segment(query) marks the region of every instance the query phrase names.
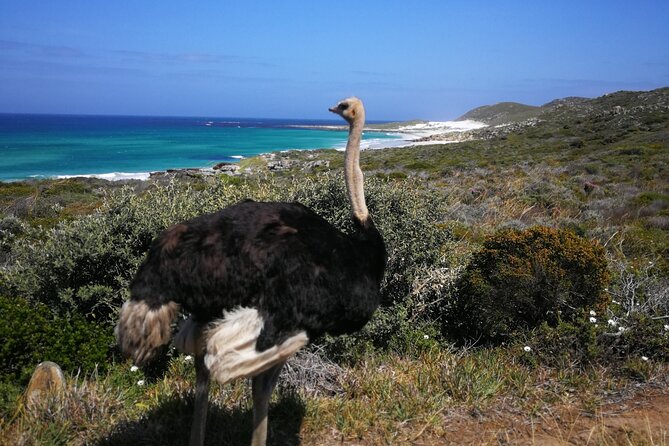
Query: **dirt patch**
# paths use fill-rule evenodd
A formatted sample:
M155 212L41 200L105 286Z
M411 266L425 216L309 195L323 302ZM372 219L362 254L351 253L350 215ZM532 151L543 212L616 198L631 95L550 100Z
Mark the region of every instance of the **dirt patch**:
M416 444L489 445L543 445L547 446L578 445L669 445L669 395L658 393L643 393L621 401L602 404L594 412L584 411L583 407L565 406L546 408L540 414L502 413L484 414L472 413L467 416L444 416L445 435L439 439L434 437L421 441L417 439Z

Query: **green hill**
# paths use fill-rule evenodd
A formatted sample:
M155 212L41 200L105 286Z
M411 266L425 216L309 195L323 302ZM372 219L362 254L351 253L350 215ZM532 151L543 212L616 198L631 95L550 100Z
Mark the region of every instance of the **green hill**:
M532 106L513 102L503 102L498 104L482 106L474 109L461 116L456 120L473 120L485 123L491 125L497 125L512 122L521 121L535 117L539 115L541 111L541 107Z
M549 124L564 123L570 121L581 121L585 119L593 119L604 120L614 125L626 123L648 124L655 120L662 119L661 115L666 114L669 106L669 88L661 88L656 90L639 92L627 91L620 91L592 99L579 97L568 97L551 101L541 106L534 106L512 102L506 102L478 107L462 115L458 120L475 120L491 125L497 125L522 122L532 118L536 118Z

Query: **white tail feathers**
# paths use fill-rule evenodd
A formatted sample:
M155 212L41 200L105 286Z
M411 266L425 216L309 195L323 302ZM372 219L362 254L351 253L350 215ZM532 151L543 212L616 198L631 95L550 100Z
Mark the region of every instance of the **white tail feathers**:
M240 307L230 312L225 311L223 319L212 324L205 332L206 347L205 363L213 378L222 384L226 383L236 378L254 376L277 364L284 362L291 356L308 343L308 337L304 331L298 333L280 344L261 352L256 351L256 342L263 327L264 322L256 309Z
M171 336L171 325L179 310L179 305L173 302L152 309L144 301L128 300L122 306L118 323L115 329L115 335L123 353L133 357L136 364L140 365L150 360L155 354L158 348L168 343Z
M205 353L205 363L213 378L222 384L226 383L236 378L254 376L276 365L285 361L308 343L308 337L304 331L297 333L280 344L261 352L256 350L256 343L263 327L264 322L256 309L239 307L229 312L224 310L223 318L207 326L199 324L190 318L183 322L174 340L175 347L183 353L196 355ZM132 356L136 364L141 365L152 359L159 347L169 342L171 335L171 325L180 309L177 303L171 303L152 309L142 301L129 300L122 305L119 321L115 330L116 337L123 353Z

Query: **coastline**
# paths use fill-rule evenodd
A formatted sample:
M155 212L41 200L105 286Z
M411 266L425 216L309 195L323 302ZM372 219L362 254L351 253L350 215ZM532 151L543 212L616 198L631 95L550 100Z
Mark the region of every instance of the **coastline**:
M373 138L362 141L361 150L373 150L391 148L398 148L423 145L455 143L475 138L472 132L489 126L481 122L465 120L463 121L412 121L381 124L371 124L365 127L364 132L379 133L396 136L397 139ZM292 151L288 149L262 153L248 157L239 155L231 156L235 161L229 162L220 162L212 166L170 168L163 170L130 172L120 171L97 173L69 174L46 176L35 176L27 178L0 180L0 182L10 182L52 180L79 178L89 178L105 180L115 182L131 180L144 181L157 178L163 178L180 175L213 175L217 174L238 175L245 173L239 166L239 162L246 159L257 157L263 158L268 165L269 170L282 170L286 168L280 161L275 161L276 155L283 152ZM339 131L347 130L348 126L324 125L296 125L288 126L294 128ZM305 149L292 149L306 152L322 150L346 150L343 142L340 146Z

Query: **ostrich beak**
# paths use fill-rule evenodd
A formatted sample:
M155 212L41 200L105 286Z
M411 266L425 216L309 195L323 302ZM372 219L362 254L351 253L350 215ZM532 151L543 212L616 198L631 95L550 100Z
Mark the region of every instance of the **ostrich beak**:
M336 106L334 107L332 107L328 109L329 111L333 113L337 113L338 115L338 110Z

